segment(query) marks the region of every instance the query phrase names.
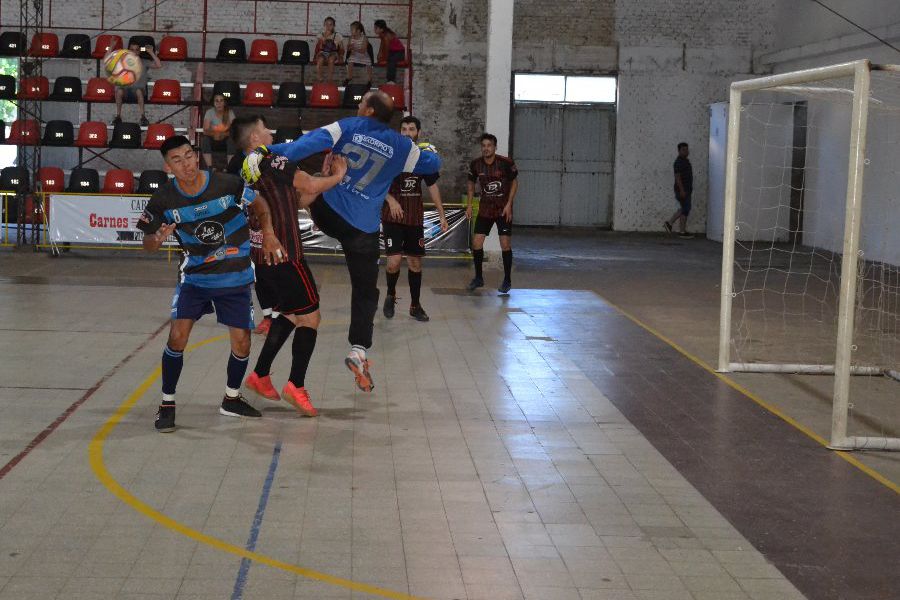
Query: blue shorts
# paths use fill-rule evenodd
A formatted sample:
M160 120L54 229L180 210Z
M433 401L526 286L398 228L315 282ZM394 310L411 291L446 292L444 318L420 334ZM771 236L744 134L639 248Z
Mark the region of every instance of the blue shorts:
M179 284L173 297L171 315L171 319L189 319L195 321L199 320L203 315L215 312L219 323L229 327L241 329L251 329L255 326L251 293L252 285L226 288L210 288L200 287L189 284Z
M676 201L680 204L681 208L681 213L686 217L690 214L691 210L691 193L686 194L685 198L681 198L678 192L675 190L675 195Z

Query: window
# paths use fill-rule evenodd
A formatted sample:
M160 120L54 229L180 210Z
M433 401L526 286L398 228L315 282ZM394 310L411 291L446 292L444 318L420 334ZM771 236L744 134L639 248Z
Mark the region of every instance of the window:
M615 77L607 76L575 76L532 74L514 74L514 102L584 103L603 103L612 104L616 102L617 83Z

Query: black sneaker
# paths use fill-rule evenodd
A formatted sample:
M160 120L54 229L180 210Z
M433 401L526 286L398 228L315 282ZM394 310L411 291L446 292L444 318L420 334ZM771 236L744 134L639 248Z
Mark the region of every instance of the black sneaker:
M671 234L673 231L672 225L667 221L664 221L664 226L667 231L667 232Z
M383 313L386 319L390 319L394 317L395 311L395 304L396 300L395 296L387 295L384 302L383 309Z
M224 397L219 411L221 415L235 417L245 417L258 418L262 416L261 413L245 401L241 395L236 398L227 397Z
M155 426L156 430L161 433L167 433L175 431L176 427L175 424L176 404L161 404L156 415Z
M140 125L145 127L149 126L149 122L145 115L142 115L140 119Z
M510 291L511 287L511 281L508 279L504 279L500 286L498 288L498 292L502 294L506 294Z
M686 231L685 232L681 232L679 235L680 238L685 239L693 239L694 235Z
M410 316L421 322L429 322L430 318L421 306L411 306L409 312Z
M467 291L473 291L476 289L484 286L484 282L483 278L479 277L474 277L470 282L467 287Z

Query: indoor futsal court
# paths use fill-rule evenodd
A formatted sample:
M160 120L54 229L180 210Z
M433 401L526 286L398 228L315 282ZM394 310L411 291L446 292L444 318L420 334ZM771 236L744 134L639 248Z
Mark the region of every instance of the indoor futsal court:
M365 599L428 600L900 600L900 6L886 0L364 0L152 0L2 0L0 18L0 600Z

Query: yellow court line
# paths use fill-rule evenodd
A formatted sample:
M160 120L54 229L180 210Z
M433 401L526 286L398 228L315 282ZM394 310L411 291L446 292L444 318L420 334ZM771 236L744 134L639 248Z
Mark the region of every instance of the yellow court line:
M847 462L896 493L900 495L900 486L876 470L864 464L849 452L831 450L826 440L809 428L788 415L774 405L764 400L743 386L722 373L718 372L710 365L655 329L607 299L603 298L605 302L634 323L667 344L697 365L710 373L763 408L784 421L822 446L839 456Z
M227 542L187 526L156 510L129 492L110 474L104 462L103 455L104 442L110 434L161 375L161 369L157 367L123 402L116 411L104 424L90 442L88 451L91 468L99 481L114 495L137 512L175 532L218 550L308 578L355 591L393 600L426 600L421 598L338 577L278 560ZM208 344L226 339L225 334L193 344L186 350L189 352Z

